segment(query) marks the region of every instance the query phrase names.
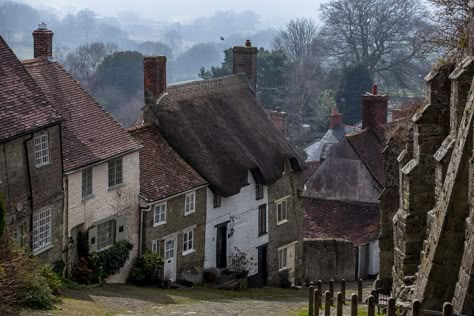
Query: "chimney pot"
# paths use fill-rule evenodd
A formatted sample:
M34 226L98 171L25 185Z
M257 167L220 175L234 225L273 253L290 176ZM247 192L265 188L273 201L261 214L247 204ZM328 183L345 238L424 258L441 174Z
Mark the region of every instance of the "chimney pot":
M276 112L281 112L281 108L280 107L276 107Z
M251 47L252 45L250 40L246 40L245 45L247 47Z
M41 22L38 26L38 29L41 30L46 30L47 28L47 26L45 22Z
M378 93L378 88L377 84L373 84L372 89L372 95L377 95Z

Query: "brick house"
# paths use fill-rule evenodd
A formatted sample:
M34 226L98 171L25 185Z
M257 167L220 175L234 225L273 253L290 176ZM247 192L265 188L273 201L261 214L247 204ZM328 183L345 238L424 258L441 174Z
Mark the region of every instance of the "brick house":
M69 269L76 259L76 238L79 231L88 232L90 251L100 251L109 247L119 240L128 239L134 246L129 259L122 270L116 275L109 277L108 282L124 282L133 259L138 252L139 194L139 145L72 77L63 67L52 59L53 34L43 23L33 32L34 44L34 59L22 61L24 66L45 94L48 100L64 119L61 129L63 170L64 202L64 245L68 250L66 259Z
M62 250L63 204L61 145L60 130L62 118L49 101L2 38L0 37L0 180L0 193L6 208L8 233L21 245L27 247L42 260L51 263L61 258Z
M302 220L303 216L298 197L298 190L303 187L302 161L294 149L268 118L267 114L256 98L256 61L257 49L247 40L245 47L233 47L233 75L215 79L167 85L166 80L166 57L146 57L144 63L146 105L143 111L144 121L158 127L164 137L180 156L209 183L206 194L207 198L204 267L211 268L237 270L243 266L249 271L249 286L262 286L267 283L279 284L279 271L289 269L292 283L302 279Z
M140 246L150 251L159 252L164 258L164 278L172 281L181 280L196 282L201 282L203 273L205 245L207 182L181 158L162 136L158 128L149 124L139 126L129 129L130 133L143 147L140 153L140 193L142 209L140 234L141 238Z
M375 86L373 92L362 97L362 130L346 135L336 144L332 145L329 153L316 171L305 183L304 203L305 215L305 238L319 238L323 237L344 238L353 243L356 248L356 270L353 278L366 278L377 275L379 271L379 256L378 233L380 228L379 219L379 197L383 190L385 181L384 170L384 160L382 152L385 145L385 136L387 121L388 97L384 95L378 95ZM340 230L344 227L345 214L353 213L351 224L354 227L364 227L365 238L361 238L351 229ZM305 265L312 265L310 261Z

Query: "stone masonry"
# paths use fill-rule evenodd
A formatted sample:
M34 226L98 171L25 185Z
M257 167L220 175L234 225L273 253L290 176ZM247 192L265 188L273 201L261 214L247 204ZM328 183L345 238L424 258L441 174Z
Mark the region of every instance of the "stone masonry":
M401 301L420 300L425 308L441 310L443 303L447 301L452 302L456 313L470 315L474 314L474 210L472 206L473 178L474 167L472 163L473 148L474 86L474 65L473 49L472 44L466 51L463 61L453 64L445 64L436 66L427 78L428 90L426 105L413 118L412 155L409 151L410 141L405 150L397 144L390 142L386 150L393 157L397 151L402 150L398 158L400 164L399 201L396 191L395 162L389 158L386 173L387 178L392 177L392 184L382 196L382 220L381 261L383 274L380 278L390 281L388 270L392 264L393 294ZM392 228L387 222L395 208L399 208L394 216ZM391 233L393 233L394 252L390 251L389 246ZM470 2L473 17L474 2ZM471 38L474 34L472 27Z

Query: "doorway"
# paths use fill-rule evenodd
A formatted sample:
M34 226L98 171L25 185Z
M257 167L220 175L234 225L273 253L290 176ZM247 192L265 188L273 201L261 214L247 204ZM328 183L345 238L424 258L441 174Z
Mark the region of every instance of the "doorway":
M224 224L217 227L216 249L216 267L220 269L222 268L226 268L227 266L227 223Z
M165 241L165 246L164 257L165 261L164 266L164 277L172 282L176 281L176 237L171 237L173 238L167 239Z

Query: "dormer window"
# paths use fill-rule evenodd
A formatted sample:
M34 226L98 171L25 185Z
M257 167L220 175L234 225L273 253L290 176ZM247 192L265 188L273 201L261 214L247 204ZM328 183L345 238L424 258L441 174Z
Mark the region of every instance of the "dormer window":
M185 196L185 207L184 214L185 216L191 214L195 212L195 200L196 194L195 196L195 191L188 193Z
M213 204L214 208L217 208L221 206L222 201L222 197L218 193L214 193L213 200Z
M255 188L256 192L256 200L259 200L264 198L264 188L263 184L259 184L257 183Z
M243 187L249 185L248 178L248 172L245 172L245 174L241 176L240 183L242 188Z

